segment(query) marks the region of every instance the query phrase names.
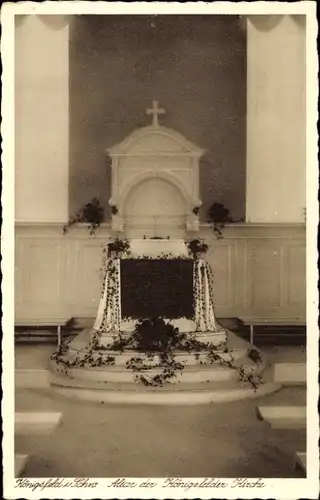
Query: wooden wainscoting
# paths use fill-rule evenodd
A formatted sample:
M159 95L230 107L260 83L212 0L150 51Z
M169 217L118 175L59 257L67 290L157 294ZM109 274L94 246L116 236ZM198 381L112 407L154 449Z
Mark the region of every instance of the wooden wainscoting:
M306 254L305 225L272 225L242 224L229 226L223 230L223 238L217 241L212 230L208 225L203 225L198 235L204 238L209 245L207 259L213 269L215 310L217 317L235 317L239 316L305 318L306 296ZM61 224L16 224L15 272L15 294L16 318L32 319L51 317L95 317L101 292L101 279L102 249L112 236L109 225L105 224L97 232L95 236L89 236L86 225L79 225L71 229L63 236Z
M298 224L240 224L227 226L223 231L223 236L221 240L214 239L212 229L208 227L202 227L200 234L207 242L210 248L207 257L214 273L214 285L215 309L217 317L229 317L250 316L258 318L266 317L306 318L306 247L305 226Z
M15 283L16 290L15 301L15 315L17 319L22 318L27 319L53 317L95 317L99 301L101 289L101 283L102 249L109 241L111 234L108 224L101 227L94 236L90 236L86 225L78 225L70 229L65 236L62 232L62 226L58 224L36 225L24 225L16 225L16 242Z

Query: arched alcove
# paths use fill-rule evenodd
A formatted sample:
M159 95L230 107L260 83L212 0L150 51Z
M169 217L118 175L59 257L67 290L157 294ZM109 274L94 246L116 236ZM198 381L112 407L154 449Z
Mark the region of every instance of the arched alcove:
M185 231L187 203L181 192L177 186L160 176L148 177L133 186L130 190L124 202L123 206L125 225L125 232L129 238L137 238L145 236L149 238L156 237L181 237Z

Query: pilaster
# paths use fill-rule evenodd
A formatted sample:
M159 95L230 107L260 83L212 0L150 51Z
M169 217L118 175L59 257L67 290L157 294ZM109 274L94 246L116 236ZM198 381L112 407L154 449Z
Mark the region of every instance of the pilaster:
M306 45L305 16L264 16L247 16L246 22L247 36L247 172L246 217L247 222L304 222L304 208L306 204L305 192L306 150L306 64L305 57Z
M46 221L65 222L68 218L69 135L69 16L47 16L27 15L25 16L16 16L15 35L15 176L16 201L15 212L17 221Z

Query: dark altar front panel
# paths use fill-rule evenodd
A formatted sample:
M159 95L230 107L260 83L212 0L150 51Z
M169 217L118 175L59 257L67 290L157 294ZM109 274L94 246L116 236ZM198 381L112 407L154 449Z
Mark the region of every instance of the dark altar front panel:
M125 259L120 261L121 291L121 303L122 317L138 319L157 317L162 317L170 319L185 317L191 320L194 316L193 285L193 260L173 259L152 260L146 259Z

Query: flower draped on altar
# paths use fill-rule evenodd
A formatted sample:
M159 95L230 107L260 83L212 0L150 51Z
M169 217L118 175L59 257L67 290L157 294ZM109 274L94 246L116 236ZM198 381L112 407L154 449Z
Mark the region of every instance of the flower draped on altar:
M195 300L195 332L211 332L220 331L221 327L216 322L214 312L212 286L211 288L210 279L213 275L209 265L204 259L194 260L194 271L193 284Z
M120 259L108 259L106 265L105 273L103 283L103 292L99 304L96 320L94 326L94 330L101 333L118 332L120 331L121 319L120 294Z
M202 258L194 259L186 252L182 251L184 247L180 243L175 245L177 251L169 254L162 252L157 256L154 249L157 243L154 239L149 247L149 253L138 256L137 249L141 248L137 242L132 245L133 253L129 252L124 255L120 258L107 258L105 265L102 294L93 330L98 334L98 338L102 336L110 336L122 332L126 332L134 329L137 320L124 317L122 313L121 300L121 260L129 258L164 259L187 259L193 261L193 305L194 315L192 319L182 318L163 318L178 327L181 331L200 333L221 332L225 330L216 322L214 313L213 296L211 284L213 277L211 269L208 263ZM172 241L164 240L159 242L162 251L164 246L172 246ZM145 247L149 242L145 241Z

